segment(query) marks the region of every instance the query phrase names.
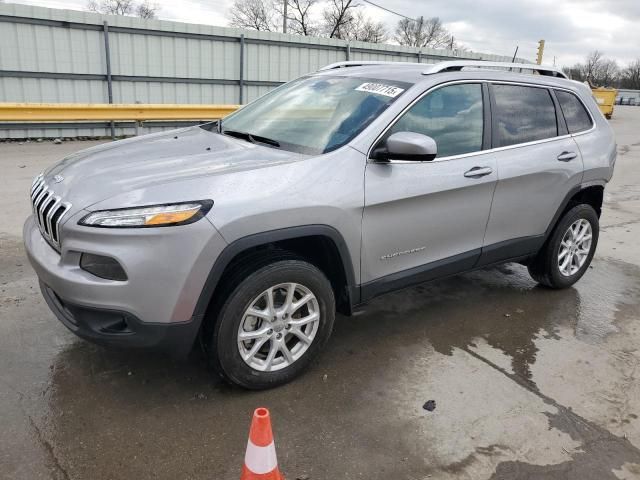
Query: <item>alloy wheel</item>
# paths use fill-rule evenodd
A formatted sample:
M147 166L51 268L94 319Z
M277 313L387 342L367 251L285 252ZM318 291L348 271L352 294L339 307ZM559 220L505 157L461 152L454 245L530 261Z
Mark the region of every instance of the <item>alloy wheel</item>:
M238 329L237 343L240 354L247 365L258 371L271 372L286 368L304 355L311 345L318 331L320 320L320 310L317 298L310 289L298 283L282 283L268 288L252 300L244 313Z
M560 273L565 276L571 276L577 273L582 267L586 261L591 249L593 234L591 224L585 219L578 219L568 228L562 238L558 252L558 265Z

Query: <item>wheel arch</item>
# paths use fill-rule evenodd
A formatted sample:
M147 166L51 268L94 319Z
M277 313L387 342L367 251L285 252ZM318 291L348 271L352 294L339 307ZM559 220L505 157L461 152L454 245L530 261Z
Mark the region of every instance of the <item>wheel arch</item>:
M228 267L241 258L263 248L273 247L295 253L320 268L330 280L336 296L337 309L342 313L351 314L353 305L359 303L359 291L356 287L356 280L350 252L342 235L334 228L328 225L316 224L292 227L254 234L237 239L228 245L217 258L209 273L195 307L194 317L204 318L221 285L221 281L228 271Z
M592 206L600 218L604 196L604 189L605 183L594 182L592 183L579 185L573 188L565 197L549 225L545 233L545 241L550 237L555 227L566 212L575 206L581 204L587 204Z

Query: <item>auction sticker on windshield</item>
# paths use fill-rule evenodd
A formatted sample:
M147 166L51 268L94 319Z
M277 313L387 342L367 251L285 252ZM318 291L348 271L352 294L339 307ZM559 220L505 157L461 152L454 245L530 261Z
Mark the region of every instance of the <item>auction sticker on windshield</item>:
M354 90L361 91L381 95L389 97L394 98L401 94L405 90L395 86L382 84L378 83L363 83L358 87Z

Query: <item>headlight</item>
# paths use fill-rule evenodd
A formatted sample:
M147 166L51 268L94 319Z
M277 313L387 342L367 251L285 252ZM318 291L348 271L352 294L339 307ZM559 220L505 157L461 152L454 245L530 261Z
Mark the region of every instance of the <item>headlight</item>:
M80 220L79 225L108 228L135 228L172 226L190 224L205 216L214 202L210 200L183 203L159 205L120 209L98 211L91 213Z

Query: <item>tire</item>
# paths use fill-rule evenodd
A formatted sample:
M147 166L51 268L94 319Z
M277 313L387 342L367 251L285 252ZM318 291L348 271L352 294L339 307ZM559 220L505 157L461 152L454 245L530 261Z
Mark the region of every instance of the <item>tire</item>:
M207 353L211 364L228 381L244 388L254 390L266 389L287 383L302 373L318 355L327 342L332 332L335 316L335 300L331 283L317 267L300 259L281 255L272 262L253 269L245 267L241 278L237 278L218 311L217 320L212 328ZM292 289L293 306L311 294L313 298L293 312L285 315L287 293ZM270 312L276 312L276 317L265 318L248 314L248 309L252 307L262 315L270 311L267 301L269 288L273 293L273 308ZM239 340L241 325L243 334L255 335L268 329L270 333L262 334L259 338L243 341ZM258 342L265 340L250 360L245 361L241 353L249 355ZM296 321L301 322L314 317L316 312L319 318L301 326L293 325ZM274 348L278 350L269 363L269 355ZM299 335L304 335L312 341L304 343ZM285 358L285 348L290 357Z
M579 280L584 274L591 262L597 245L599 233L599 222L597 213L590 205L580 204L567 211L557 224L551 236L527 268L532 278L542 285L554 289L568 288ZM587 233L583 238L582 249L577 248L578 255L582 251L588 251L583 262L571 253L571 249L567 249L566 245L573 245L573 239L568 230L576 225L581 228L585 226L586 221L591 231L591 239L587 250L586 243ZM565 251L564 259L571 255L570 263L565 266L563 270L559 257ZM578 230L578 239L580 231Z

